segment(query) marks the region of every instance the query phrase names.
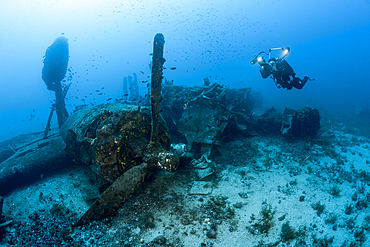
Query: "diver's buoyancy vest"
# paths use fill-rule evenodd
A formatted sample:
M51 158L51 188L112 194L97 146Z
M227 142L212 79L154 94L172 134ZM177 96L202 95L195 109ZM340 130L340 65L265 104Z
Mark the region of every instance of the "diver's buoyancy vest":
M282 74L284 75L293 76L295 74L293 68L288 64L286 60L281 60L278 65L282 70Z

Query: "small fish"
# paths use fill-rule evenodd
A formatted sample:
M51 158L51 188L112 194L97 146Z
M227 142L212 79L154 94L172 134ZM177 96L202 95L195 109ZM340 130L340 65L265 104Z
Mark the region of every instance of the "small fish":
M171 67L170 70L176 70L176 67Z
M103 93L99 93L98 95L103 95Z
M103 87L100 89L103 90L105 88Z
M148 80L147 80L143 81L141 82L144 83L148 82Z
M124 94L123 96L128 96L128 94Z
M95 90L95 92L100 92L100 90Z
M144 72L140 70L141 73L144 74Z
M107 101L113 100L112 99L112 98L108 98Z

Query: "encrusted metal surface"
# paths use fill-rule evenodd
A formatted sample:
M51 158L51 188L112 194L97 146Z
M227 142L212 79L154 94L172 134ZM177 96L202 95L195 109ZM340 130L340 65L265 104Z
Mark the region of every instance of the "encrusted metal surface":
M144 151L149 142L151 135L151 116L149 108L115 103L111 104L98 105L92 108L83 108L72 114L71 116L63 126L61 133L67 144L66 151L78 161L89 165L91 169L106 180L112 183L127 170L142 163L142 159ZM165 150L169 150L170 146L170 139L168 129L162 118L160 116L158 136L161 144Z
M105 191L101 197L94 202L94 203L88 210L79 220L75 225L82 225L92 220L100 220L106 217L114 215L121 206L129 199L132 194L140 185L143 182L148 171L148 165L144 163L128 170L120 177Z
M148 108L134 107L120 104L102 105L87 109L82 109L71 117L63 127L61 131L67 145L66 151L80 161L90 165L93 170L112 184L78 221L75 225L81 225L92 220L99 220L108 216L114 215L117 211L138 187L144 179L149 169L159 169L173 171L177 169L179 162L178 157L169 151L170 145L169 131L163 119L159 114L160 103L162 99L161 94L161 85L164 59L163 52L164 38L162 34L156 34L154 41L153 53L151 89L151 112Z

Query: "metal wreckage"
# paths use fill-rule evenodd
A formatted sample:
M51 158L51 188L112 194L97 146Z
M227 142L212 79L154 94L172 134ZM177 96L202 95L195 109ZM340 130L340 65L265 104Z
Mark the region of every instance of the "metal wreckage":
M196 87L177 86L164 84L163 93L164 100L162 104L163 109L162 114L170 130L172 140L187 143L192 153L198 157L207 152L217 152L218 147L224 142L240 137L250 137L258 135L282 135L288 138L296 138L315 137L320 129L320 115L318 109L306 107L299 110L289 109L285 109L283 113L278 113L274 108L270 108L261 115L254 114L255 101L253 97L251 88L247 88L231 89L216 83L209 86Z
M92 170L108 182L112 183L79 220L75 225L80 225L93 219L98 220L110 215L114 215L118 210L145 178L148 172L153 169L162 169L170 172L177 169L179 162L178 157L170 151L170 138L167 126L159 114L160 107L164 60L163 56L164 38L163 34L157 34L154 39L151 85L151 97L150 108L117 103L97 106L92 108L84 108L71 115L62 126L60 132L66 143L66 152L77 160L90 166Z
M55 106L60 126L60 134L66 145L65 151L53 152L53 148L60 147L60 137L55 134L32 143L39 149L49 154L50 162L57 163L57 160L65 161L67 155L73 157L74 161L86 164L96 173L109 183L110 185L79 220L75 225L81 225L89 221L102 219L115 213L141 184L150 170L160 169L172 172L177 169L179 163L193 159L193 163L210 162L213 155L220 151L221 143L242 137L251 137L257 135L283 135L289 138L303 138L316 136L320 127L320 116L317 109L306 107L299 110L287 109L282 113L278 113L273 107L261 115L252 114L255 104L250 88L231 89L216 83L210 85L209 80L205 80L205 85L191 87L174 85L166 80L162 88L164 58L163 54L164 38L162 34L157 34L154 39L152 67L150 107L118 103L111 103L77 109L69 116L64 109L65 105L61 97L65 97L68 87L62 88L60 83L52 83L48 80L48 88L58 92L56 102L62 105ZM15 171L13 167L18 158L34 155L35 146L30 150L24 147L14 151L3 163L5 167L0 175L0 185L16 184L20 177L26 177L33 171L31 162L27 168L21 167ZM171 151L171 142L176 143L185 143L189 152L185 152L178 156ZM45 161L41 164L33 159L37 171L49 162ZM160 116L160 106L162 111Z

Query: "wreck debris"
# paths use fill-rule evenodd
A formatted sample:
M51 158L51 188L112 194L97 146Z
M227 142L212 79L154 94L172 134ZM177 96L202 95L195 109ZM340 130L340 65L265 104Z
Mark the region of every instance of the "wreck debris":
M51 129L51 121L53 114L54 110L55 110L54 106L52 106L50 111L46 126L44 132L44 134L43 139L47 139L48 135L48 133Z
M69 115L65 105L65 97L70 85L70 83L68 86L61 83L67 71L68 62L69 58L69 50L68 39L62 36L54 40L53 44L46 49L45 57L43 62L44 64L42 71L42 78L46 85L48 90L55 92L55 97L56 97L54 106L56 110L58 121L59 128L64 122L68 117Z
M9 145L8 144L8 148L3 149L5 150L0 150L0 163L1 163L9 158L14 154L15 154L16 151Z
M262 115L254 115L250 120L248 124L249 128L259 135L282 135L288 138L296 138L315 137L320 129L320 115L318 109L307 107L297 110L286 108L282 113L278 113L275 108L272 107L264 112Z
M128 90L128 81L127 77L124 77L123 80L123 102L126 103L128 102L129 91Z
M203 81L204 81L203 86L210 86L210 81L208 76L204 78Z
M149 108L119 103L112 103L99 105L92 107L84 107L71 114L59 132L66 143L66 152L78 162L89 165L92 170L107 181L112 183L125 172L132 167L139 165L143 162L142 158L146 147L150 140L151 124L151 116ZM170 150L170 139L168 129L161 117L159 120L159 137L160 143L166 150Z
M11 223L12 223L13 220L9 220L9 221L2 223L0 223L0 228L8 225Z
M315 137L317 134L320 128L320 115L318 109L307 107L305 107L301 109L297 111L296 111L292 118L291 131L290 135L297 138L310 137Z
M165 61L163 57L163 48L165 43L163 34L159 33L155 35L153 49L152 71L151 84L151 101L152 123L152 128L151 139L150 141L152 145L159 145L158 132L158 123L160 104L163 100L161 94L162 87L163 71L163 65Z
M204 181L212 179L213 177L216 166L215 162L210 159L209 157L209 153L204 153L201 158L197 160L195 159L193 159L191 163L193 166L195 170L195 172L199 181Z
M140 96L139 93L139 87L136 73L133 73L133 79L130 75L128 78L130 93L129 101L133 102L137 102L138 101Z
M1 239L1 228L10 224L14 220L9 220L5 222L5 218L3 214L3 208L4 198L0 196L0 241Z
M317 133L320 127L320 117L317 109L306 107L300 110L286 109L283 113L279 113L273 108L268 109L265 113L259 115L253 112L255 101L253 97L251 88L231 89L215 83L210 86L194 87L189 87L165 84L163 90L164 100L162 104L163 109L162 114L170 130L172 141L177 142L186 143L193 154L195 158L199 158L204 154L211 151L210 157L220 152L220 147L223 142L232 140L241 136L249 137L259 135L282 135L286 137L297 138L303 138L309 136L314 137Z
M179 161L178 157L169 151L170 145L169 131L164 121L159 114L159 108L161 100L161 87L164 58L163 54L164 38L162 34L156 34L154 40L152 68L151 97L151 109L144 107L115 103L101 105L90 108L82 108L72 114L63 125L60 132L67 145L66 149L67 153L73 156L75 160L89 165L91 169L112 184L94 203L85 213L75 225L81 225L92 220L98 220L115 214L145 178L149 170L158 169L173 171L178 167Z
M282 115L276 111L275 107L271 107L263 113L264 114L254 116L254 120L252 124L252 128L260 135L279 135L281 132L282 124L287 123L287 119L282 119Z
M139 87L136 73L133 73L134 77L133 79L131 76L125 77L123 79L123 101L127 103L128 102L132 103L133 104L137 104L140 98L139 89Z
M278 134L290 138L296 138L315 137L320 129L320 115L318 109L308 107L304 107L304 108L297 110L286 108L283 113L279 113L273 108L268 109L265 113L260 116L254 116L255 122L253 125L254 130L261 135L274 135Z
M49 136L48 140L43 140L43 132L34 133L21 136L14 140L19 142L14 145L14 150L13 155L2 162L0 172L0 194L4 195L17 188L24 186L40 179L40 173L46 175L55 172L68 166L72 163L70 159L66 157L66 154L64 150L65 145L61 137L53 129ZM22 139L22 143L18 141Z
M104 192L100 198L96 200L86 213L79 219L76 225L82 225L90 221L95 220L100 220L104 217L113 216L122 205L130 198L133 193L139 186L144 180L148 172L148 166L146 163L142 163L141 165L133 167L126 172L121 176Z
M178 157L174 154L162 148L159 141L158 128L159 130L160 104L163 99L161 93L162 89L163 69L163 65L165 61L163 57L163 48L165 43L163 34L159 33L154 36L153 53L152 66L151 89L151 95L150 99L151 107L151 118L152 124L151 137L145 153L144 160L146 162L150 165L153 165L165 170L169 171L173 171L177 169L179 162Z
M3 208L4 198L0 196L0 223L3 223L4 219L3 212Z
M170 85L165 85L163 90L164 100L162 104L163 109L162 114L170 130L171 136L175 141L186 143L198 159L209 150L215 151L222 141L236 135L242 135L251 136L250 129L246 125L248 122L254 105L254 101L250 94L251 88L231 89L215 83L210 86L194 87L190 87Z

